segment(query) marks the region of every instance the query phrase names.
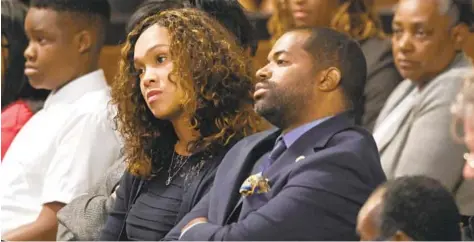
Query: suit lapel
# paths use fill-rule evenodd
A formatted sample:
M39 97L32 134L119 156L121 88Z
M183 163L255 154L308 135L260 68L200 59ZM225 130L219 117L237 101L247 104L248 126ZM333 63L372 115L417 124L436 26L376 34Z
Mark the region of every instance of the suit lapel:
M278 175L285 170L284 168L296 162L296 161L301 155L320 150L325 147L332 136L341 131L352 127L354 123L351 112L345 112L329 119L318 125L305 133L288 148L268 169L263 175L269 179L270 186L274 183ZM242 211L241 218L245 218L250 211Z
M407 89L399 99L398 104L404 101L405 98L410 98L412 103L410 104L402 104L408 107L402 107L399 111L396 104L392 111L397 111L397 116L395 121L391 124L390 129L385 132L380 141L377 145L380 152L384 152L383 151L395 136L398 132L401 126L405 124L408 117L412 112L414 104L417 98L412 96L414 91L416 91L413 86L411 88ZM387 118L391 117L388 113ZM387 120L382 121L386 122Z
M294 163L298 157L304 154L309 148L314 152L324 148L331 137L335 134L354 125L354 123L351 112L344 112L329 119L309 130L299 138L269 167L265 175L267 177L271 179L273 175L278 173L285 166Z
M397 86L385 103L383 108L377 118L376 124L374 128L377 129L380 125L387 117L393 110L396 106L402 99L404 95L415 87L410 80L404 80Z
M385 134L380 141L380 144L378 144L378 148L379 152L383 152L387 146L392 140L399 131L402 126L402 125L406 124L406 120L411 112L412 112L412 108L409 109L404 111L406 112L400 113L400 116L397 121L393 123L392 127Z
M242 145L242 151L234 160L230 157L227 159L232 159L233 166L230 169L225 178L226 183L222 185L218 191L219 195L222 194L220 199L220 207L224 209L218 209L218 224L224 224L239 201L240 195L239 190L243 182L249 175L256 161L266 152L271 149L275 140L280 132L277 128L260 133L258 137L246 144Z

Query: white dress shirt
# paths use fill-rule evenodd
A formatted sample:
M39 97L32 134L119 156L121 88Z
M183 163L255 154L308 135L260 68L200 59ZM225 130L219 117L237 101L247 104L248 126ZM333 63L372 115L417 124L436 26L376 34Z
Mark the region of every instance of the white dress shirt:
M68 203L76 197L84 193L104 175L106 169L118 159L121 146L119 138L113 128L112 116L113 112L108 104L110 99L109 89L102 70L97 70L72 81L48 97L43 108L31 118L19 132L8 150L0 167L1 191L0 199L1 204L0 225L2 234L25 224L34 222L40 213L43 204L54 202Z

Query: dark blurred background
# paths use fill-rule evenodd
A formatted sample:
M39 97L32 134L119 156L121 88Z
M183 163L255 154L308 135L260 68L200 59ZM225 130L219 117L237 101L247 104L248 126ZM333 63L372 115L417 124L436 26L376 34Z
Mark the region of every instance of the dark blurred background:
M125 34L124 30L126 22L135 9L146 0L109 0L112 8L112 13L111 24L108 29L107 34L107 45L113 45L118 44L124 40ZM268 15L257 12L252 12L253 8L249 13L249 17L259 31L257 31L259 39L268 39L269 35L266 29L266 24L268 19ZM392 14L390 7L398 0L374 0L379 4L380 14L386 30L389 33ZM247 9L254 6L248 6L248 0L243 0L242 3ZM26 4L28 4L29 0L20 0Z
M100 63L106 74L107 80L112 81L117 71L118 65L118 61L120 54L120 44L125 38L125 25L128 19L138 6L146 0L109 0L112 8L112 12L111 23L107 30L107 38L106 45L103 49L101 54ZM263 66L266 62L266 56L270 49L269 36L267 29L267 22L272 10L272 0L238 0L248 12L248 16L258 31L256 31L257 37L261 40L254 60L255 69ZM374 0L375 5L383 24L384 28L387 33L391 33L391 22L393 15L393 8L399 0ZM465 48L468 55L474 56L474 33L468 42L473 43ZM20 0L27 4L29 0Z

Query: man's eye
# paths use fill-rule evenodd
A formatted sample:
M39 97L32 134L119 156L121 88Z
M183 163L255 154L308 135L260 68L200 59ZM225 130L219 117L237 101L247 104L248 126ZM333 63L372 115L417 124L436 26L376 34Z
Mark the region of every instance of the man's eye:
M423 30L417 30L415 34L416 34L417 37L426 37L427 33Z
M46 38L41 37L37 37L36 39L35 37L35 41L39 43L40 44L44 44L46 42Z
M287 63L287 61L283 60L278 60L275 62L279 65L282 65Z

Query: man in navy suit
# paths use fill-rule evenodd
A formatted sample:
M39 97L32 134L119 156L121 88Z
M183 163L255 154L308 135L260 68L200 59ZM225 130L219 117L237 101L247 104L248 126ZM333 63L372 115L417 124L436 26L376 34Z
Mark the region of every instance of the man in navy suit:
M376 145L370 133L355 125L361 118L353 116L351 111L363 107L363 93L366 76L365 58L357 42L336 31L324 28L312 29L299 29L287 33L279 39L268 56L269 63L257 72L259 80L254 94L256 111L278 128L253 135L240 141L227 154L218 169L212 189L181 222L164 239L175 240L356 240L356 219L359 210L374 189L386 180L382 170Z

